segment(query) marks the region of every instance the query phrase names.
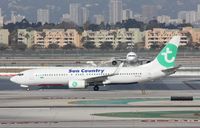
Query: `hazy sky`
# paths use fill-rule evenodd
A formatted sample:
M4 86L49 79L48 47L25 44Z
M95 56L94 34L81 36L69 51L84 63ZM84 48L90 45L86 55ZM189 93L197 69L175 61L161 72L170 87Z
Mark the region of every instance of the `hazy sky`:
M27 19L31 21L35 21L36 19L36 10L39 8L47 8L51 11L50 12L51 21L55 22L59 20L63 13L69 12L68 11L69 3L79 3L83 6L84 6L88 7L91 13L91 15L96 14L105 14L105 16L108 12L108 6L109 0L0 0L0 8L2 8L3 15L8 19L10 18L11 11L15 11L21 15L25 15ZM123 8L127 9L131 9L136 13L141 13L141 9L142 5L158 5L160 9L159 14L166 14L175 17L177 16L177 11L182 10L187 10L185 11L192 10L196 10L197 8L197 4L200 4L200 0L123 0Z

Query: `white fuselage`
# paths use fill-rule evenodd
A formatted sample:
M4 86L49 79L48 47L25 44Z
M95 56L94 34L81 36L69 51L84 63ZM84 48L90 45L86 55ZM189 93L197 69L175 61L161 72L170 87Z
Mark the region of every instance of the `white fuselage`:
M104 85L108 84L117 83L138 83L151 80L165 76L165 75L160 69L156 69L156 67L149 68L150 64L147 64L136 67L121 67L118 73L113 75L112 75L116 70L119 67L69 67L57 68L59 67L51 68L47 68L30 70L22 72L23 76L16 76L10 79L12 81L21 85L25 85L29 86L33 85L37 86L54 85L68 85L69 81L72 80L84 80L89 78L93 78L101 76L110 75L103 83Z

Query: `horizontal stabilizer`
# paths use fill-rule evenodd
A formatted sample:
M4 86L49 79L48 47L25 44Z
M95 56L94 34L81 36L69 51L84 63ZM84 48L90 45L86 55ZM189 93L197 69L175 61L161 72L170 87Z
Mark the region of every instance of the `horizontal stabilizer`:
M163 70L161 71L168 75L173 74L177 71L177 68L178 70L181 66L182 65L178 65L178 66L171 68Z

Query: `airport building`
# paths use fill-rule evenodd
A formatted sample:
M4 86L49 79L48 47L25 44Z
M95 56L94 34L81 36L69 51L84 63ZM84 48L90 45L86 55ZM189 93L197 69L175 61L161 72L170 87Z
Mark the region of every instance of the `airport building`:
M64 29L45 29L42 31L34 31L36 30L29 31L25 29L18 29L18 42L20 42L26 44L29 49L30 47L31 49L32 45L37 45L37 47L42 48L48 48L49 44L56 44L60 47L63 47L65 45L70 44L74 45L79 48L81 47L80 41L80 37L81 37L78 32L74 29L69 29L65 31Z
M196 43L200 43L200 28L184 27L186 28L182 28L184 29L182 31L186 33L189 33L190 34L192 38L192 42Z
M77 48L81 48L83 43L86 42L94 42L95 45L98 49L103 42L108 42L113 44L111 45L115 48L117 47L119 43L139 43L144 42L145 46L143 46L147 49L151 48L153 46L159 47L166 43L168 41L174 36L177 35L181 35L181 45L183 46L187 44L188 44L190 38L187 36L191 36L192 42L199 43L200 43L200 29L198 28L186 27L181 30L175 29L171 29L155 28L152 30L148 30L144 32L142 32L137 28L131 28L127 30L126 29L102 30L96 31L88 30L83 32L82 35L78 33L78 31L74 29L66 29L68 30L60 29L45 29L41 31L34 31L36 30L29 31L25 29L18 29L18 42L20 42L26 44L29 49L33 46L31 45L37 45L42 47L40 48L48 48L49 44L58 44L60 48L68 44L71 44L77 47ZM3 32L1 33L4 34L10 34L5 32ZM7 43L8 45L8 41L3 41ZM5 37L7 36L2 36Z
M85 42L94 42L96 47L100 47L101 43L104 42L111 42L115 49L116 48L118 44L123 42L128 43L135 43L144 42L143 38L144 36L143 32L142 32L137 28L131 28L127 30L125 29L109 30L110 31L106 30L94 31L88 30L90 31L84 31L82 34L82 41Z
M0 43L4 44L8 46L8 39L9 33L8 29L0 29Z
M152 29L154 30L149 30L145 31L145 47L146 49L150 49L152 47L150 46L157 45L158 47L161 46L170 40L173 36L177 35L181 35L181 42L180 42L182 46L186 45L188 43L188 39L185 33L179 30L175 29L167 29L157 28Z
M80 41L80 37L81 37L78 32L74 29L70 29L66 30L62 29L45 29L42 31L36 31L34 35L34 44L36 44L40 45L44 48L48 48L49 44L58 44L60 48L61 47L62 47L68 44L71 44L79 48L81 47Z
M35 31L29 31L25 29L19 29L17 30L18 34L17 33L18 37L17 35L18 41L16 42L26 44L27 46L27 48L31 48L31 47L34 43L34 35Z
M4 44L8 46L9 44L9 33L8 29L0 29L0 44Z

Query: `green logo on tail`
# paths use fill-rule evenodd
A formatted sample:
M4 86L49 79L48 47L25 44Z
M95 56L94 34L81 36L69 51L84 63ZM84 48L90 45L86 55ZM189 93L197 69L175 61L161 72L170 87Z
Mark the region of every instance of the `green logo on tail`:
M158 62L163 66L167 68L174 67L175 63L174 63L176 58L177 50L177 46L173 45L175 44L168 43L170 44L167 44L159 54L157 57Z

